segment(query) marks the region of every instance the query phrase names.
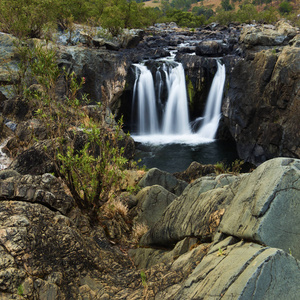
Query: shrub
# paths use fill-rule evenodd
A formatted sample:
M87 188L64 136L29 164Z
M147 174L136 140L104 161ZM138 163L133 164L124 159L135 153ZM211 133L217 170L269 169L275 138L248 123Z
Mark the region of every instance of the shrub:
M281 3L280 3L279 7L279 11L281 15L288 14L293 10L293 7L289 2L285 1Z
M53 21L55 20L51 6L51 0L38 1L40 0L1 0L0 5L0 28L2 31L10 33L20 38L26 37L30 37L32 38L41 36L43 29L47 26L53 25Z
M74 71L70 74L58 69L56 62L56 50L46 45L36 44L31 48L23 44L22 51L28 55L22 55L23 64L30 67L30 77L42 87L38 92L31 92L26 87L27 78L23 85L23 95L30 101L34 102L36 106L36 117L42 121L46 129L47 137L50 142L50 149L44 148L45 152L54 164L56 170L56 174L64 180L77 204L80 208L87 211L93 219L97 217L97 212L100 206L107 201L110 190L119 182L123 175L123 170L127 160L123 155L124 149L119 147L119 141L124 137L121 133L121 124L109 128L106 124L106 103L99 104L98 112L102 111L99 120L94 120L87 115L82 108L88 101L84 94L79 100L77 94L85 82L85 78L78 79ZM66 83L67 93L64 101L58 100L55 93L56 84L58 77L63 77Z

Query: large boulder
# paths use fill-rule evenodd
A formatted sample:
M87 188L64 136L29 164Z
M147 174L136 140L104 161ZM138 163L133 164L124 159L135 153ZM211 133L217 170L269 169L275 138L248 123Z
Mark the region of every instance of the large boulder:
M283 251L273 248L264 247L253 243L248 243L240 242L222 249L219 243L209 250L208 254L204 257L184 283L181 288L172 299L242 299L297 299L299 296L298 281L300 278L300 268L297 260Z
M233 197L234 189L228 185L234 182L235 185L240 179L240 176L228 175L222 175L215 177L204 177L196 180L187 187L181 196L175 199L167 208L158 222L152 226L151 230L142 237L141 244L146 245L160 245L168 248L186 237L195 237L204 242L211 241L213 236L228 205Z
M300 186L300 160L291 159L277 158L269 161L263 164L252 173L247 176L243 177L229 207L227 209L222 219L219 230L223 233L270 246L282 249L287 252L291 252L296 259L300 259L300 246L299 241L296 237L300 232L299 215L300 217L300 198L299 194Z
M287 44L289 40L293 38L297 33L297 29L285 22L281 21L274 26L267 25L255 26L245 26L242 31L240 37L240 42L244 44L246 48L252 48L256 46L277 46Z
M149 227L153 225L159 220L167 206L177 197L168 191L160 185L155 185L144 188L136 195L138 203L135 209L137 215L134 222L143 223Z
M185 181L179 180L168 172L162 171L156 168L151 168L139 182L139 186L143 188L143 187L155 185L159 185L163 187L170 192L178 196L180 195L188 184Z
M221 40L206 40L208 41L204 41L200 42L198 46L196 46L196 55L202 56L215 57L219 57L230 53L230 48L228 44Z
M291 252L296 258L300 258L299 241L295 237L300 231L298 219L300 211L298 190L299 186L300 161L288 158L277 158L264 163L252 173L238 176L228 175L220 175L216 177L203 177L190 184L185 190L182 195L173 201L167 208L160 219L152 226L151 230L142 237L141 244L148 246L159 245L166 247L173 245L186 237L194 237L203 242L208 242L215 238L217 232L262 244L282 249L287 252Z

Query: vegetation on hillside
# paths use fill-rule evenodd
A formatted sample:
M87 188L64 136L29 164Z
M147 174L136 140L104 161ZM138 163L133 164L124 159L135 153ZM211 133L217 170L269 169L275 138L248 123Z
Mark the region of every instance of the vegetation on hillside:
M298 15L300 12L297 2L289 0L243 0L220 0L220 5L216 10L209 6L205 6L205 1L189 0L157 0L158 6L154 8L143 5L145 1L123 0L45 0L41 1L37 0L2 0L0 3L0 30L11 33L19 37L48 37L50 32L58 27L63 30L72 28L72 22L100 26L108 29L112 35L118 35L122 28L143 28L158 22L176 22L179 26L196 27L215 21L224 24L232 22L244 22L249 23L254 21L258 22L273 23L281 17L288 18L298 26L300 22Z
M120 143L126 144L126 136L121 130L121 125L110 120L111 125L108 125L108 118L114 116L108 116L107 104L104 100L96 106L89 107L94 111L93 118L89 113L87 96L78 93L85 82L85 78L78 78L74 72L70 72L57 66L56 50L48 44L40 41L35 41L31 44L22 42L18 45L19 69L19 76L20 80L16 83L18 94L17 98L28 102L34 109L34 117L40 121L40 125L45 131L45 139L41 141L34 137L36 141L42 143L45 154L54 166L55 174L60 177L68 188L79 208L86 212L93 221L97 220L99 208L108 201L117 185L124 176L125 166L128 166L128 161L124 156L124 149ZM64 98L60 99L56 92L58 81L64 82L66 92Z

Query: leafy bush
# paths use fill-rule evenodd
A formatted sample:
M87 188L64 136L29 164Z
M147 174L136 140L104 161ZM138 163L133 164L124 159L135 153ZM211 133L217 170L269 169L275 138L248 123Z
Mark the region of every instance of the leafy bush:
M49 149L45 147L45 152L54 164L57 174L64 180L77 204L80 208L86 210L95 219L99 207L108 200L110 190L123 177L123 170L127 160L123 155L124 149L119 147L119 142L123 137L120 124L109 128L106 124L106 107L105 102L99 105L99 120L92 119L82 108L88 101L85 95L78 99L77 94L85 82L84 77L79 80L74 72L70 74L58 69L56 62L56 52L46 44L36 44L31 48L23 44L21 62L31 69L25 73L31 80L26 79L23 85L23 95L30 101L34 102L36 106L36 117L40 119L46 128L47 137L50 142ZM55 91L58 77L66 79L67 93L64 101L58 100ZM31 92L26 87L26 83L33 81L41 87L38 92Z
M286 1L282 1L284 2L280 3L279 7L279 11L281 15L288 14L293 10L293 6L288 2Z
M1 31L10 33L20 38L27 36L32 38L36 37L40 37L44 28L52 24L54 19L53 11L51 8L51 0L40 1L38 0L1 0L0 5L0 27Z

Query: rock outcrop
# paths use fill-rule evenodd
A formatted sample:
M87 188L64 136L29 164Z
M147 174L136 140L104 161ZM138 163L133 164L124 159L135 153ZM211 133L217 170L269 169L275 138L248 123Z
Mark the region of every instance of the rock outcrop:
M287 158L279 158L268 161L260 166L252 173L239 176L220 175L216 177L203 177L190 184L185 190L181 196L176 199L167 207L162 216L142 238L141 244L148 246L129 251L138 268L153 268L158 264L168 264L171 270L180 271L186 279L168 289L169 295L165 291L161 291L155 299L202 299L231 297L235 299L248 299L252 296L256 299L267 299L280 298L297 299L300 294L297 283L300 278L299 251L299 243L297 237L300 233L298 219L300 211L299 203L299 175L300 169L298 160ZM163 248L157 250L158 245Z
M300 53L296 37L291 40L297 33L296 28L290 27L284 29L282 24L278 30L263 30L259 28L246 28L241 37L241 42L245 43L247 48L246 53L246 59L238 62L231 74L223 105L222 111L229 129L237 144L238 153L241 158L257 165L268 159L279 156L300 158L299 129L297 119L300 112L300 96L299 92L300 76ZM274 49L266 42L267 46L262 50L249 45L265 45L257 35L253 33L258 31L271 38L275 35L274 39L282 36L281 46Z

